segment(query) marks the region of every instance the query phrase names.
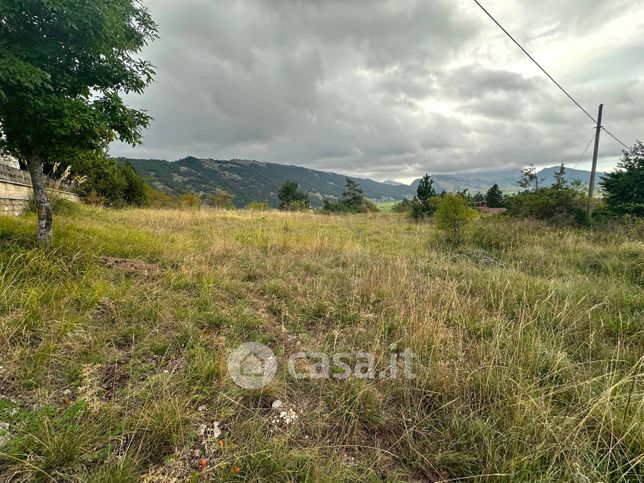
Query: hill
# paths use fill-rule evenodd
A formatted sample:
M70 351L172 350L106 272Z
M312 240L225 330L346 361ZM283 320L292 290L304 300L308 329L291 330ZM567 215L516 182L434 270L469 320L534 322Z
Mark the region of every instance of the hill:
M278 206L277 192L285 180L291 179L298 183L301 189L309 192L313 206L320 206L325 198L335 199L341 196L344 191L346 176L341 174L316 170L298 166L238 159L226 160L199 159L192 156L173 162L163 160L119 158L123 162L128 161L151 185L174 194L189 192L207 194L222 189L235 195L235 205L241 207L252 201L264 201L273 206ZM485 192L496 182L504 192L513 193L520 191L517 185L521 170L508 169L432 175L436 191L456 192L467 189L470 193ZM380 182L368 179L351 177L361 185L367 197L377 202L400 200L414 196L419 180L407 185L393 181ZM578 179L588 185L591 172L567 168L568 180ZM552 184L557 167L549 167L538 172L545 186Z
M217 160L188 157L175 162L159 160L120 159L130 162L136 171L154 186L176 194L190 191L199 194L211 193L220 188L235 195L235 205L243 206L252 201L264 201L273 206L278 206L277 193L281 185L288 179L295 180L301 188L309 193L313 206L321 206L323 198L339 198L344 191L346 176L339 174L314 170L297 166L246 160ZM409 186L394 186L367 179L352 178L360 184L366 196L376 201L401 200L414 194Z

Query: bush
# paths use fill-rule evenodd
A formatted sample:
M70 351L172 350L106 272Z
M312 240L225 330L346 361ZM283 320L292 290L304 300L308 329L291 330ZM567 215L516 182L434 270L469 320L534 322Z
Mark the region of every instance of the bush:
M306 211L310 209L309 205L308 200L295 200L287 203L282 206L282 209L289 211Z
M148 185L145 186L146 198L146 206L154 208L178 208L179 202L177 198L161 190L152 187Z
M129 163L120 163L113 159L108 157L101 153L97 153L73 160L70 164L72 173L76 179L82 179L77 189L77 193L83 200L93 204L98 204L116 207L131 205L142 206L146 204L146 184Z
M477 216L477 212L469 207L467 200L461 195L449 194L437 199L437 207L435 215L437 226L447 232L449 241L454 244L460 244L463 240L463 234L465 229Z
M282 186L278 192L278 198L280 201L280 209L290 210L295 211L309 208L309 200L308 193L299 190L296 182L288 179Z
M512 197L509 202L509 214L516 217L531 218L545 220L562 225L580 225L586 223L587 217L587 199L581 192L571 188L562 188L551 187L547 188L540 188L531 192L522 192Z
M224 190L218 189L216 192L207 196L207 200L209 204L216 208L223 209L233 209L234 205L233 201L235 197L234 195Z
M345 192L340 200L334 201L324 200L322 211L329 213L366 213L379 211L376 205L371 201L365 197L362 189L359 184L347 177Z
M181 195L178 200L181 207L188 208L193 208L193 209L201 207L201 200L196 194L188 192Z

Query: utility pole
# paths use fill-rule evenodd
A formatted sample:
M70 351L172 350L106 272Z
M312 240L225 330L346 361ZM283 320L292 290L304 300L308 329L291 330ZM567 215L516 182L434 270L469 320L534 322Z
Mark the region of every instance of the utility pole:
M603 109L603 104L600 104L599 107L597 121L595 140L591 174L589 186L589 214L590 214L594 192L596 173L597 164L600 138Z

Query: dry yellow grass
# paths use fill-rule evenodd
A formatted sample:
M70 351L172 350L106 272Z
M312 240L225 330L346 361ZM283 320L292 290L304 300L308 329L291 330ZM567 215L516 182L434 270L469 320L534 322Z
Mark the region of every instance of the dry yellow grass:
M344 216L250 211L104 210L86 208L58 218L54 247L44 252L32 244L33 220L0 218L0 420L10 426L0 437L0 479L135 481L234 479L284 481L442 481L463 478L509 481L640 481L644 456L643 313L644 253L641 224L594 231L550 228L537 223L488 218L478 220L463 247L449 247L432 225L410 223L396 214ZM378 371L387 367L391 351L414 350L416 379L295 380L284 370L286 356L298 351L348 352L367 351L376 355ZM262 391L246 391L234 385L225 371L228 352L247 340L265 343L277 354L281 364L276 379ZM286 425L271 404L277 398L298 417ZM137 260L143 263L105 263L103 257ZM212 439L215 421L221 426L222 435Z

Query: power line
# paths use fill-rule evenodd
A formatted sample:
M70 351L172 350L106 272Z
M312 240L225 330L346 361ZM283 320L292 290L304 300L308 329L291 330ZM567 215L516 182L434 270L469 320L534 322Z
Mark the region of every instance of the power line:
M594 140L595 138L595 134L593 134L588 143L585 149L581 155L578 159L573 168L574 169L578 166L579 162L580 162L587 152L590 146Z
M620 144L627 149L630 149L630 147L628 146L618 138L605 128L602 125L601 129L607 134Z
M473 0L490 19L515 43L522 51L546 76L595 124L597 123L596 119L573 98L572 95L567 92L565 88L550 75L532 56L495 18L478 0ZM627 149L630 149L627 145L609 131L602 126L601 129L616 141Z

